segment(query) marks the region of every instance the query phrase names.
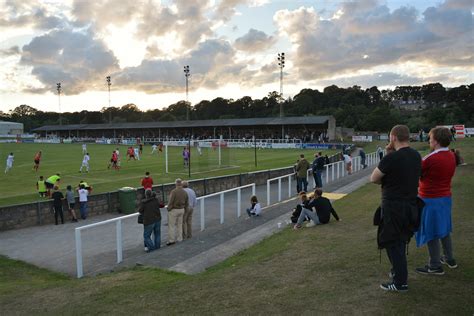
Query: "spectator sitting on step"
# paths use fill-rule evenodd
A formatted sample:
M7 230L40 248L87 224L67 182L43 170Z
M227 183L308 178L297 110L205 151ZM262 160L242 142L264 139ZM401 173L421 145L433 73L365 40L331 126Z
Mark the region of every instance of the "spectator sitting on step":
M320 223L318 216L315 212L312 211L312 206L310 201L306 193L307 192L301 192L300 195L301 202L296 208L292 215L292 221L293 221L296 214L300 211L295 226L294 224L294 229L298 229L302 228L302 225L304 221L308 218L313 221L314 224L307 226L307 227L316 225Z
M331 213L337 221L341 221L338 215L334 209L329 199L322 196L323 192L321 189L316 189L314 192L314 199L310 202L309 206L314 207L318 216L320 224L325 224L329 223Z
M261 206L256 196L254 195L253 195L250 200L251 204L251 207L246 209L247 213L249 217L258 216L260 216L261 212Z

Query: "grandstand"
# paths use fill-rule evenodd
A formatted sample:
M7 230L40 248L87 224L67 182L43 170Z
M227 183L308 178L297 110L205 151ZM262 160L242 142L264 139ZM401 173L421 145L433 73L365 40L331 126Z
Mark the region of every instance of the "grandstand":
M335 139L336 122L334 116L307 116L303 117L280 117L236 119L201 120L160 122L144 122L101 124L50 125L39 127L32 131L43 137L53 136L64 138L76 137L81 138L97 138L101 137L108 138L125 137L129 138L138 137L143 138L147 137L160 138L183 138L191 135L196 139L218 138L221 134L225 139L238 138L251 138L255 135L258 138L282 139L297 138L309 141L316 140L320 135L329 142Z

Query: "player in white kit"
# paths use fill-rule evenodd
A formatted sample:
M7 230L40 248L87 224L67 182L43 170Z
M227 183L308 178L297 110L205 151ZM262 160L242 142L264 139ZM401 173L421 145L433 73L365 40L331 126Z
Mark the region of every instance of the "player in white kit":
M5 174L10 170L11 170L13 166L14 156L12 152L8 155L6 162Z
M86 172L89 172L89 162L90 158L89 153L86 153L83 158L82 164L80 168L80 170L79 172L83 173L82 172L83 168L86 168Z
M140 148L134 148L135 159L136 158L138 160L140 160L139 149Z
M152 150L151 154L157 153L156 152L158 146L155 144L152 145Z
M87 152L87 146L84 142L84 144L82 144L82 150L83 154L86 154Z

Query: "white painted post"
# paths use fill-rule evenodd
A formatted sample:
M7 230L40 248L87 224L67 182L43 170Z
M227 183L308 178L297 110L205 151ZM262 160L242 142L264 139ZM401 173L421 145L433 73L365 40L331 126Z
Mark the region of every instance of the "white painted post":
M255 182L252 186L252 195L256 195L256 187Z
M165 142L165 163L166 173L168 173L168 142Z
M123 254L122 235L122 222L120 218L116 223L116 231L117 249L117 263L119 263L123 261Z
M267 180L267 206L270 205L270 182L271 181Z
M201 231L204 231L205 227L205 202L203 197L200 202L200 215L201 227Z
M240 187L237 191L237 217L241 217L241 190Z
M343 161L341 164L341 177L344 177L345 175L345 167L346 165Z
M282 200L281 195L281 178L279 178L278 181L278 201L280 202Z
M324 166L326 167L326 182L325 180L326 184L329 182L329 165Z
M335 165L336 164L332 164L331 166L332 174L332 181L334 181L334 179L335 173L334 175L335 171L334 173Z
M81 233L80 229L76 228L75 231L75 235L76 255L76 262L77 278L79 278L83 277L83 269L82 252L82 248Z
M339 172L340 166L339 168L340 164L339 162L335 165L337 165L337 178L335 179L339 179L339 175L340 171Z
M224 222L224 195L222 192L220 195L220 223L223 224Z
M292 175L289 175L288 178L288 196L290 199L291 195L291 179Z

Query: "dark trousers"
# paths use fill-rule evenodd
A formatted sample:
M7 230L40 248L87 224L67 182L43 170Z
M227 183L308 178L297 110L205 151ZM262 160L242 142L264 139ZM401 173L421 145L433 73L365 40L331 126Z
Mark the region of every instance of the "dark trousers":
M63 223L64 225L64 219L62 206L54 206L55 223L57 226L58 224L58 216L60 217L62 225Z
M403 241L399 241L395 244L386 248L387 255L392 265L392 269L391 270L395 275L393 279L395 285L407 285L407 281L408 273L407 269L406 248L406 243Z
M302 191L307 192L307 188L308 184L306 177L297 177L297 191L298 193Z

